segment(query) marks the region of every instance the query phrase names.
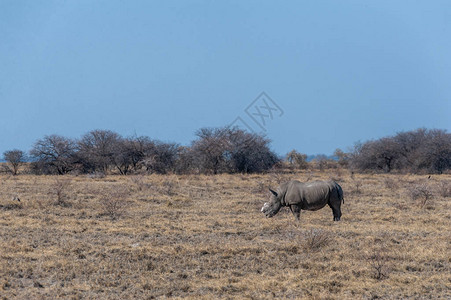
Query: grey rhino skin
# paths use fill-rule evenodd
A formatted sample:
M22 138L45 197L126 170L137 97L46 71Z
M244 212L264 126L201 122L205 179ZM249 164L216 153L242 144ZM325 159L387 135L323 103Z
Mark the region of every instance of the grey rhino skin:
M341 203L344 203L342 187L334 181L316 181L303 183L297 180L293 180L282 184L277 189L277 191L270 190L272 194L269 202L264 204L261 211L269 218L277 214L281 207L288 206L297 220L300 220L300 214L301 210L308 210L313 211L321 209L327 204L331 207L335 221L339 221L341 216Z

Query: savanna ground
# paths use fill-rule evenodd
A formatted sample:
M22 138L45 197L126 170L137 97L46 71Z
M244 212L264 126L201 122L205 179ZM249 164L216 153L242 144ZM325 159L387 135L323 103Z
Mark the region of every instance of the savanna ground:
M451 207L448 187L451 180L451 175L433 175L429 180L427 175L369 175L330 170L322 172L307 171L293 174L190 176L162 175L136 176L0 176L0 295L5 299L71 299L194 298L198 299L237 298L261 299L269 298L336 299L451 299ZM343 187L345 200L342 220L335 223L329 206L315 212L301 212L301 222L297 222L286 207L272 219L266 219L259 209L268 198L268 187L289 179L308 180L327 179L332 177ZM413 200L409 191L418 186L425 186L433 193Z

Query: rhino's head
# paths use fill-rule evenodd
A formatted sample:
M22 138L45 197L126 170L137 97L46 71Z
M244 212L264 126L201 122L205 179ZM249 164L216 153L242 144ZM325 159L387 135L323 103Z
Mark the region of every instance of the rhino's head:
M281 207L282 206L280 197L279 197L278 193L270 189L271 194L269 202L265 203L262 208L261 210L268 218L272 217L276 214L277 214Z

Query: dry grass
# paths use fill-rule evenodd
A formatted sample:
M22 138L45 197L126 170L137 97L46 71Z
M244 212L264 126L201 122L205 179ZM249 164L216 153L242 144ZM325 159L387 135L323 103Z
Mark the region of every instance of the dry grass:
M421 208L405 192L410 186L420 184L425 180L423 176L353 174L353 179L345 170L338 175L345 194L342 221L333 223L332 211L327 207L315 212L302 212L299 224L285 207L273 218L267 220L259 210L267 198L267 186L275 187L278 181L289 179L328 179L334 172L308 172L295 174L192 176L144 176L134 179L123 176L86 176L70 177L62 198L66 205L55 205L55 181L66 177L38 176L0 176L0 296L7 299L67 299L96 298L119 299L180 297L202 299L231 298L267 299L278 298L328 299L449 299L451 294L451 208L449 197L442 196L443 188L431 189L435 200L426 204L427 209ZM450 175L435 176L427 182L429 187L447 187L451 179ZM120 214L112 216L104 205L105 199L115 200Z

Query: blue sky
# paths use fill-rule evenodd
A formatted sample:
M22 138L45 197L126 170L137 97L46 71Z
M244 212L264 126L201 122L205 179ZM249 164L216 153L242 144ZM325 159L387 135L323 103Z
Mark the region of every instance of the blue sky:
M421 127L451 129L451 1L146 1L40 1L0 0L0 152L15 148L29 150L37 139L50 134L59 134L76 138L93 129L109 129L126 136L136 134L187 145L194 137L194 133L198 128L223 126L240 117L256 131L260 131L244 111L263 90L283 111L283 115L268 119L264 128L276 152L283 154L292 149L308 154L321 153L331 154L337 147L345 149L359 140L363 141Z

